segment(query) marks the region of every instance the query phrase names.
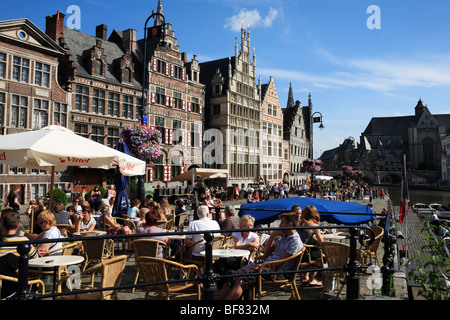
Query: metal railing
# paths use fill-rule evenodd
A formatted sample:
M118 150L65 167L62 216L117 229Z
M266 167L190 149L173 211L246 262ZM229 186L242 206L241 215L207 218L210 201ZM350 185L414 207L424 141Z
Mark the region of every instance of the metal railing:
M362 245L370 245L374 238L373 231L368 226L360 225L328 225L314 227L310 226L306 227L285 228L273 227L250 229L218 230L190 232L185 231L181 232L171 232L170 235L184 235L203 234L205 241L205 268L204 273L197 278L168 281L172 283L183 281L198 281L203 284L202 291L202 298L205 300L211 300L215 299L216 291L216 282L221 278L226 278L234 275L219 275L215 273L213 269L212 248L212 242L215 233L237 232L244 231L260 231L262 232L276 230L309 229L331 229L336 228L349 230L350 253L349 258L349 263L341 268L322 268L277 272L282 274L297 272L332 271L344 269L347 273L347 283L346 300L355 300L360 298L360 279L359 274L363 268L367 267L360 264L357 258L357 246L358 242ZM148 237L148 234L124 234L120 235L116 235L84 237L76 237L48 240L37 240L25 242L10 243L0 243L0 247L5 246L17 245L17 250L20 256L19 258L18 289L16 294L11 298L21 300L46 298L78 293L117 289L127 289L135 287L145 287L151 285L156 285L161 283L141 283L134 285L124 285L108 288L59 293L54 293L42 295L33 294L28 291L28 253L32 245L49 242L60 242L87 241L99 239L132 239ZM386 220L384 239L384 247L383 266L381 270L383 275L383 279L382 294L391 296L395 295L391 278L392 274L395 273L394 266L394 248L396 237L392 234L390 229L391 223L391 214L376 214L379 216L384 216ZM167 235L167 233L154 233L153 236L163 235ZM365 229L368 232L357 232ZM252 275L258 275L258 273Z

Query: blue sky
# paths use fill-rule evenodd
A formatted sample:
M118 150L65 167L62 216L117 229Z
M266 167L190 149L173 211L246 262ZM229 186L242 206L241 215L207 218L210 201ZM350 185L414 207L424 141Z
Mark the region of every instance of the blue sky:
M358 140L372 117L411 115L418 100L422 99L433 114L450 113L450 1L446 0L389 0L177 0L162 0L166 22L171 23L181 51L188 53L189 60L195 53L201 62L234 55L235 36L239 39L242 20L246 29L250 24L251 46L255 49L257 70L265 84L273 75L282 107L286 106L288 89L291 82L294 92L294 99L306 104L311 91L314 110L322 113L325 129L321 131L314 127L314 156L318 157L324 151L338 146L347 137L352 136ZM54 14L58 10L66 14L66 20L73 14L66 9L71 5L78 5L81 13L81 31L93 35L98 24L108 25L108 36L113 29L122 30L133 28L137 30L139 39L143 36L143 29L146 19L157 6L157 0L136 1L98 0L68 1L62 0L36 1L24 0L17 9L18 2L9 1L1 5L0 20L27 18L45 31L45 16ZM376 5L377 11L367 10L371 5Z

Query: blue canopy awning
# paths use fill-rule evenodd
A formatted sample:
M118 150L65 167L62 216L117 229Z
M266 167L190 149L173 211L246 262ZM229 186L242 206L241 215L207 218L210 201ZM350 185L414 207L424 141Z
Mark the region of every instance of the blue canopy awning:
M244 204L240 206L239 216L249 214L255 218L255 226L270 223L278 219L278 215L291 210L292 206L298 205L303 209L310 205L315 206L319 213L322 221L326 221L331 223L356 224L366 223L375 219L373 212L368 206L353 202L336 201L323 199L304 197L291 197L276 199L260 202Z

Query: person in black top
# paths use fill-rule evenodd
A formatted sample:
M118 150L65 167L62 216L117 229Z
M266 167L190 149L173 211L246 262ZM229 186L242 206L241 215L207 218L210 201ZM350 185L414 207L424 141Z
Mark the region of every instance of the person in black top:
M21 208L20 200L21 202L21 200L19 192L20 192L20 185L13 185L12 187L11 185L10 191L7 197L7 202L9 207L10 207L15 211L19 213Z

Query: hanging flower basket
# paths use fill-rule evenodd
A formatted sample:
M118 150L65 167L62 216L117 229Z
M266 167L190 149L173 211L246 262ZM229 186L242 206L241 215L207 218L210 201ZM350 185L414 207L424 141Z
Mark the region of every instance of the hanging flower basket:
M148 127L145 125L139 124L137 125L130 125L122 129L120 136L126 144L128 148L133 156L148 163L155 162L159 157L161 153L161 133L156 129Z
M313 173L319 172L321 170L322 162L321 160L307 159L303 161L303 167L305 168L306 172Z

